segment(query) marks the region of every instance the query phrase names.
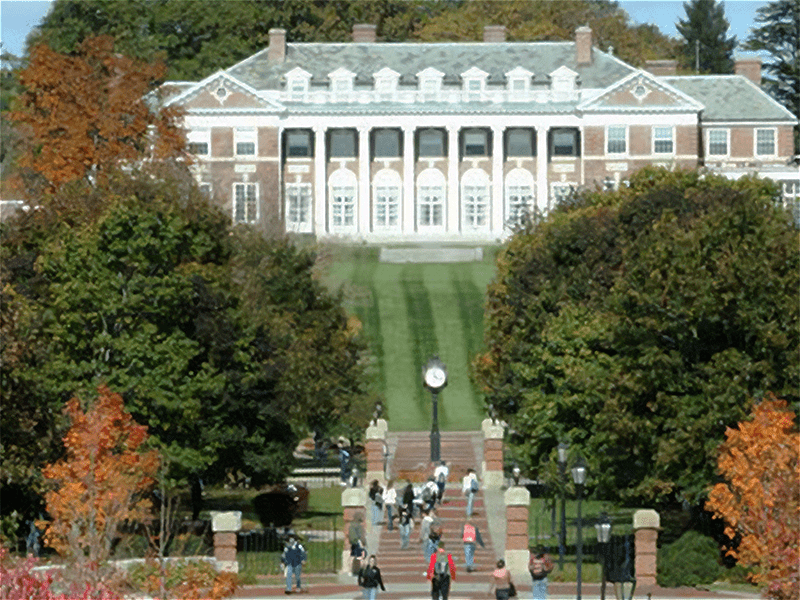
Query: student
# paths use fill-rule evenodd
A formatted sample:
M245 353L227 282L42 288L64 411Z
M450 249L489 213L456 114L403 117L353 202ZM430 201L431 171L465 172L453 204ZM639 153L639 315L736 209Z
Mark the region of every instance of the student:
M376 557L374 554L369 556L367 563L361 568L358 574L358 585L363 588L364 600L376 600L378 585L382 591L386 591L382 579L380 570L377 565Z
M291 535L287 541L280 560L285 572L285 581L286 585L285 594L290 594L292 590L291 584L292 576L294 576L297 592L302 592L301 579L302 565L307 561L307 555L304 549L295 535Z
M432 600L448 600L451 582L455 580L456 574L456 568L451 554L445 552L444 548L440 547L436 553L431 556L426 576L431 582L431 596Z
M477 526L473 524L471 518L467 518L462 530L462 539L464 546L466 572L472 572L474 568L474 556L477 542L481 547L485 547L479 530Z
M421 496L423 503L429 510L433 508L437 500L439 489L433 477L430 477L424 485L422 489Z
M351 566L351 571L355 576L362 565L363 560L366 556L364 528L362 524L364 518L362 513L359 512L354 515L353 522L349 525L348 532L348 540L350 544Z
M430 556L433 555L438 547L442 537L443 531L443 527L442 522L437 513L434 507L430 512L431 521L429 527L425 553L426 561L430 561Z
M505 560L501 559L496 562L496 568L492 574L492 582L489 593L494 592L496 600L507 600L512 597L516 596L516 590L509 571L506 568Z
M446 463L443 459L434 471L434 477L438 490L438 500L440 504L443 502L445 487L449 473L449 469Z
M387 515L387 530L392 532L393 528L394 513L397 503L397 492L395 488L394 481L390 480L387 484L386 488L383 494L383 500L386 507Z
M532 578L532 594L533 600L545 600L547 595L547 586L548 582L547 575L553 570L554 566L550 558L544 551L543 546L538 546L535 551L531 553L528 567Z
M468 469L467 473L462 481L462 492L467 498L466 515L468 518L473 515L474 499L479 489L479 485L477 477L473 469Z
M399 515L399 527L401 543L401 549L407 549L411 530L413 526L412 508L401 504Z
M383 489L380 485L377 479L372 481L368 495L372 503L371 508L371 519L372 525L377 525L381 520L383 509Z

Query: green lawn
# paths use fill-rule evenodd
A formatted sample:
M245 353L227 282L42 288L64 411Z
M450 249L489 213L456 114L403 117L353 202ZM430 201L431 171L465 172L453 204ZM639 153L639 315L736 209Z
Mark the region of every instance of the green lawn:
M484 416L481 398L469 380L469 362L481 350L483 341L483 313L485 292L495 273L495 249L485 249L483 262L434 264L386 264L378 262L378 248L325 248L327 259L323 279L330 288L344 290L347 309L359 316L377 366L379 390L386 399L386 416L394 430L425 430L430 427L431 397L421 384L421 367L431 355L438 354L448 367L449 384L439 396L439 417L441 430L476 430Z

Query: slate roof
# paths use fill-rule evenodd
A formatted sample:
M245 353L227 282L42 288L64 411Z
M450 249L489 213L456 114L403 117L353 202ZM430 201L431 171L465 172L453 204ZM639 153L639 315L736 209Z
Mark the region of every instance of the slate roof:
M578 73L582 88L604 88L636 70L609 54L593 48L593 62L588 65L576 65L575 42L433 43L405 43L287 43L285 61L279 64L269 64L266 48L227 70L229 74L259 90L280 89L282 76L298 66L312 74L312 83L326 81L329 73L341 67L356 73L356 83L372 81L372 74L387 66L401 74L400 83L416 83L416 74L429 66L445 73L444 82L458 81L460 74L475 66L489 73L488 83L499 83L505 81L505 74L519 65L535 73L533 82L545 82L549 74L563 65Z
M774 100L748 79L739 75L711 75L707 76L667 76L659 78L702 103L705 107L702 113L702 121L752 121L757 120L798 122L793 114Z

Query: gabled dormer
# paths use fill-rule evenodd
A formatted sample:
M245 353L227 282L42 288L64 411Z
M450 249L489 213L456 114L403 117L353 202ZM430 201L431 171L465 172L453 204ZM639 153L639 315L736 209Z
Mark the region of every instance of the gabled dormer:
M462 82L462 97L465 102L477 102L481 101L485 98L486 84L488 73L476 67L472 67L461 74Z
M530 90L531 81L533 77L534 73L520 66L518 66L513 69L505 73L507 84L507 97L510 102L527 100Z
M385 67L373 74L374 84L375 100L381 102L390 102L395 100L400 73L397 72L387 67Z
M417 73L418 83L418 96L421 101L435 101L439 99L441 93L442 83L444 73L432 67L429 67Z
M578 74L565 66L562 66L549 74L551 82L551 92L555 101L567 101L573 99L577 88L577 80Z
M332 102L351 102L355 75L356 74L346 69L341 67L328 74L330 85L330 97Z
M307 101L311 77L311 73L299 67L297 67L285 74L286 82L286 100L294 102L303 102Z

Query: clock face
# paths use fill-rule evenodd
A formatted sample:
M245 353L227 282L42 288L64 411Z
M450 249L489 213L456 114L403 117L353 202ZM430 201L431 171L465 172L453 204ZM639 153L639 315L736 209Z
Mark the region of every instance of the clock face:
M436 389L442 387L446 380L446 375L443 369L439 367L432 367L425 372L425 381L428 387Z

